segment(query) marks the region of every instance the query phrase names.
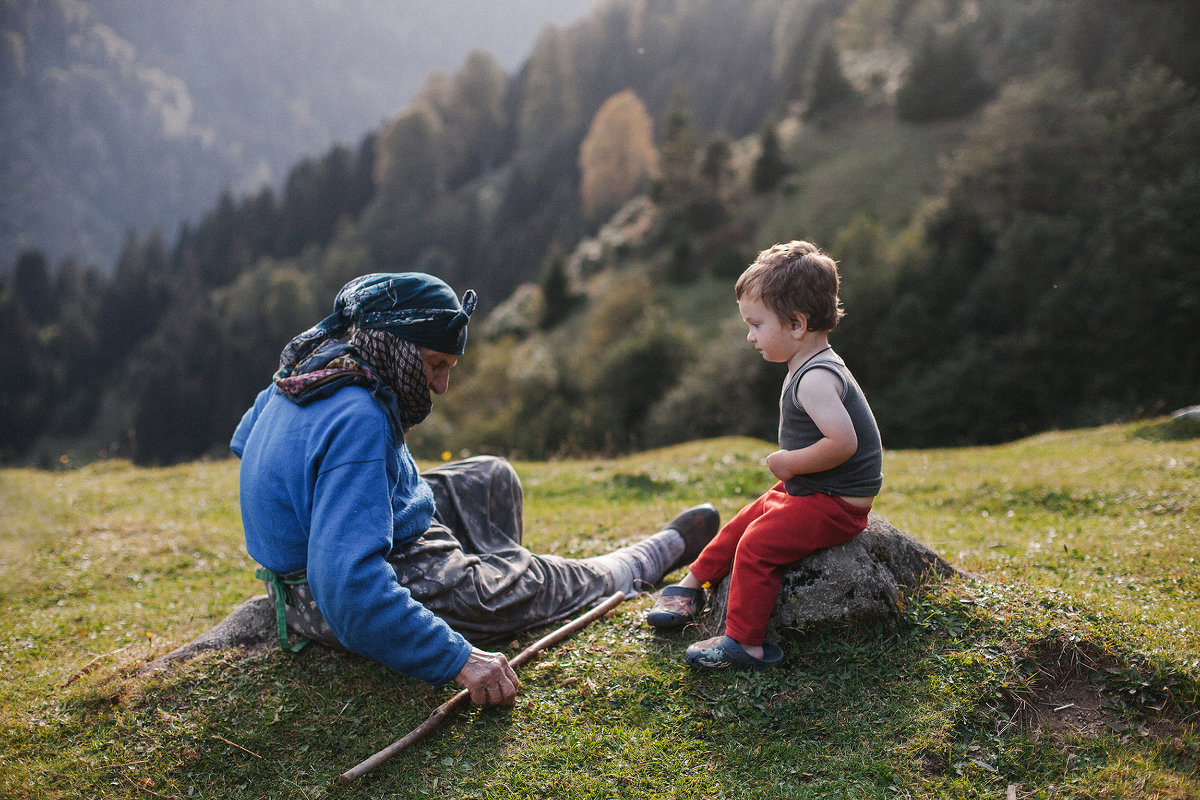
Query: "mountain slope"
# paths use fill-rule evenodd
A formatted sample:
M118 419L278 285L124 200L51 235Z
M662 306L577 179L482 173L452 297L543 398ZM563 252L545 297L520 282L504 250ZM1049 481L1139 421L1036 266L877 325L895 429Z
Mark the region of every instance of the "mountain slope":
M454 68L473 47L487 49L507 69L515 68L545 24L566 24L585 12L594 0L536 0L513 5L467 0L404 2L365 0L265 0L261 2L147 3L124 0L5 0L0 8L0 270L9 269L21 248L40 248L54 262L69 255L107 270L112 266L125 233L158 227L170 237L182 221L200 215L226 188L241 193L265 183L278 187L291 163L340 141L353 142L406 104L430 72Z

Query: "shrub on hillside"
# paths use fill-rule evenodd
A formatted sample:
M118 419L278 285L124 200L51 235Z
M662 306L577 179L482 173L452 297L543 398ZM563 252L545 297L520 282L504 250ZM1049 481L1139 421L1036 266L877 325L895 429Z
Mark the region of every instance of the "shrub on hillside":
M906 82L896 93L896 113L900 119L911 122L926 122L963 116L979 107L993 96L995 90L980 75L978 58L965 34L956 33L942 38L929 31L914 55Z

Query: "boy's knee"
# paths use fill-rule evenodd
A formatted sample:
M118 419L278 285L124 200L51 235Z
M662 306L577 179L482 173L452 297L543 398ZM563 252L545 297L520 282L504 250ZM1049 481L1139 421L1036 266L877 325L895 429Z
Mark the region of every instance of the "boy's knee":
M751 526L738 542L735 558L740 561L752 561L760 563L777 563L780 559L795 560L791 556L792 546L781 548L781 544L788 541L787 536L781 536L779 531L760 526L758 527Z

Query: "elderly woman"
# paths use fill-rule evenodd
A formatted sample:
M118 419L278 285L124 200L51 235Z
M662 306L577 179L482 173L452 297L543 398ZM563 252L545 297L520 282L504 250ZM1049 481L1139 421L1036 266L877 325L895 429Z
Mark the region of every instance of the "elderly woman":
M240 501L247 548L276 603L281 643L288 648L287 626L304 637L356 652L432 684L459 683L477 704L508 704L514 699L519 683L505 656L474 646L506 639L518 631L560 620L616 591L630 593L659 581L663 575L694 558L718 529L717 511L708 504L684 511L652 537L607 555L579 560L535 555L522 546L522 490L514 469L503 459L484 457L452 463L421 475L404 443L405 432L428 416L432 395L447 391L450 372L465 349L468 322L477 302L472 290L459 299L446 282L422 273L367 274L350 282L338 293L332 314L285 346L273 384L261 392L236 429L230 447L241 458Z

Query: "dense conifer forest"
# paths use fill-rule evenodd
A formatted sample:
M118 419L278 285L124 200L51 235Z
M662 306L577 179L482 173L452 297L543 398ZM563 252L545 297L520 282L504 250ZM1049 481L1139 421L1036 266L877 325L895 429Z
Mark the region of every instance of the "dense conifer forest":
M293 165L283 189L219 196L209 212L172 233L131 231L111 272L25 250L0 278L0 447L6 460L43 465L120 456L148 465L222 454L241 412L269 379L283 343L327 313L335 291L353 275L418 268L480 293L482 304L453 387L410 440L418 453L500 452L528 457L623 451L714 435L743 434L772 438L781 373L748 348L732 299L732 280L760 249L782 239L811 238L841 263L847 317L832 336L870 398L890 448L999 442L1049 428L1094 424L1170 411L1200 398L1200 95L1200 7L1188 0L752 0L610 0L569 29L547 28L520 69L509 74L486 52L474 52L455 73L431 75L415 101L364 138Z

